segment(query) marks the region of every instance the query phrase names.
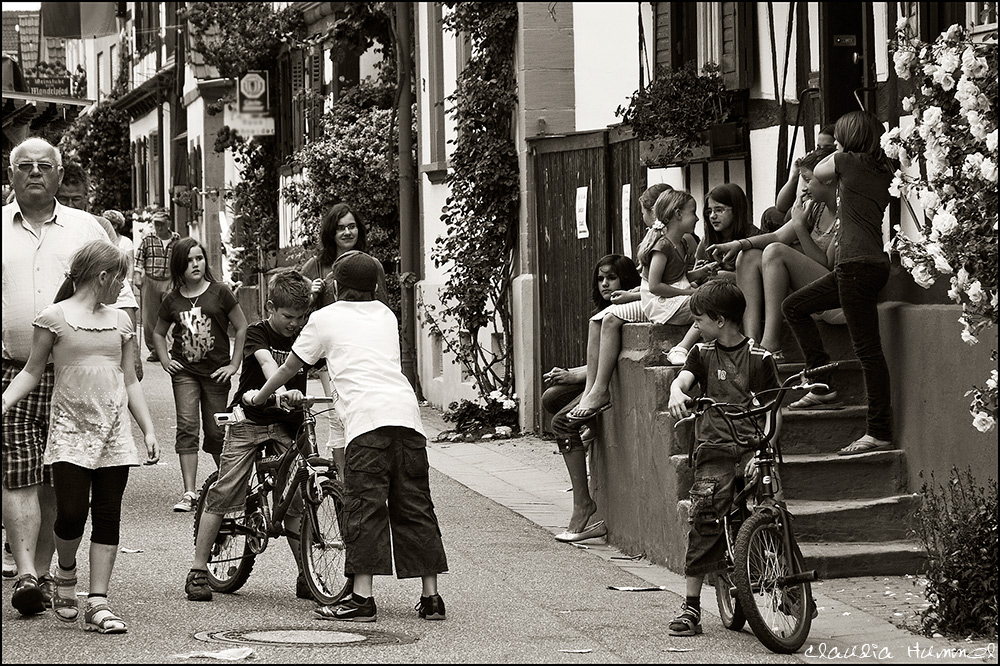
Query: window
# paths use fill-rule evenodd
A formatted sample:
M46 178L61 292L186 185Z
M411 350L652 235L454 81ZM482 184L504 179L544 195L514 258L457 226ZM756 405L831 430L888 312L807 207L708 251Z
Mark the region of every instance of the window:
M442 20L442 5L436 2L428 4L428 23L427 27L428 39L428 87L427 91L429 99L429 164L432 168L443 169L446 161L444 78L443 31Z
M97 54L96 73L96 97L99 102L106 93L105 86L106 78L104 70L105 66L105 55L102 51Z
M997 2L970 2L966 4L966 11L970 28L975 35L984 35L991 32L996 32L998 28L997 7Z
M443 377L444 361L444 353L443 336L437 332L433 332L431 337L432 349L432 376L436 378Z

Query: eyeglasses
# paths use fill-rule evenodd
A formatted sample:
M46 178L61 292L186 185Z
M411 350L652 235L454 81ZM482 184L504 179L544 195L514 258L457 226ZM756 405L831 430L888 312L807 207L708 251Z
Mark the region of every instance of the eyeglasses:
M14 165L17 170L25 174L31 174L36 167L41 174L46 174L52 171L57 165L45 162L37 162L27 161L25 162L20 162Z
M719 206L708 209L710 210L708 211L710 215L721 215L733 209L729 206Z
M351 223L346 225L338 225L336 229L337 232L350 231L354 231L358 229L358 227L356 223Z

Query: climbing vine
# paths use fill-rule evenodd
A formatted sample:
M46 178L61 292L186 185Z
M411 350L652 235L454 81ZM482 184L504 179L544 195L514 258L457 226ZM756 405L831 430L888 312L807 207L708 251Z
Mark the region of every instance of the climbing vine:
M59 142L59 147L65 160L76 160L88 173L93 187L91 205L92 210L99 211L110 209L122 211L129 210L132 206L130 190L127 186L131 178L131 160L129 136L130 119L127 113L115 107L110 99L98 103L90 114L79 117L71 124Z
M514 112L517 101L516 74L514 60L518 18L516 2L445 2L451 10L444 19L445 28L470 40L473 54L458 78L456 91L448 100L457 131L447 182L451 192L441 213L447 232L436 240L431 256L437 267L446 267L447 278L440 292L441 309L425 304L422 309L432 331L440 335L447 348L454 353L474 379L484 410L493 402L510 403L513 395L511 286L519 209L519 168L514 133ZM499 350L484 348L479 338L482 330L491 330L502 342Z

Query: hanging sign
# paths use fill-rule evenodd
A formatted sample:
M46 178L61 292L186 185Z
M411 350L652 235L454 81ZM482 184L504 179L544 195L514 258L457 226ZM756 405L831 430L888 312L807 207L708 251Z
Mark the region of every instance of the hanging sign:
M577 239L583 239L589 238L589 231L586 218L588 191L588 187L585 186L577 188L576 205L576 217Z

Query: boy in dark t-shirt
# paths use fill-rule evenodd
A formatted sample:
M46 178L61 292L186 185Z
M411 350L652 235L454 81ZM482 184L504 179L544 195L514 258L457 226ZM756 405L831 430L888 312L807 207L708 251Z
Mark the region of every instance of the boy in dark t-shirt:
M703 340L692 349L682 369L671 385L668 409L673 417L681 418L689 413L690 392L695 383L700 384L703 394L719 402L749 405L758 393L778 386L777 371L772 354L742 334L740 327L746 305L744 296L736 284L728 279L714 279L699 288L691 297L689 305ZM686 600L680 614L669 626L670 635L687 636L701 633L700 593L705 575L725 569L725 537L721 529L721 516L730 508L734 495L734 480L742 474L741 452L722 416L710 409L697 423L694 479L690 492L689 530L685 569L686 583ZM754 424L748 419L737 421L740 437L753 435Z
M246 421L228 425L221 455L218 478L207 492L205 509L199 524L192 567L186 579L185 590L188 599L194 601L209 601L213 598L206 574L209 555L225 514L242 509L255 454L262 442L273 441L291 447L303 418L298 410L289 411L275 406L244 406ZM259 389L277 370L291 352L292 344L305 323L310 303L310 282L297 271L287 270L272 276L268 288L268 318L248 326L244 351L244 359L238 387L230 406L239 405L243 394L252 389ZM306 389L307 374L304 368L284 384L282 394L301 399ZM312 598L302 574L297 538L287 537L299 570L295 594L300 598ZM288 533L298 533L300 516L294 501L284 522Z

